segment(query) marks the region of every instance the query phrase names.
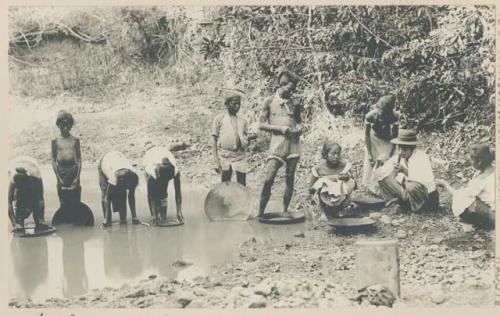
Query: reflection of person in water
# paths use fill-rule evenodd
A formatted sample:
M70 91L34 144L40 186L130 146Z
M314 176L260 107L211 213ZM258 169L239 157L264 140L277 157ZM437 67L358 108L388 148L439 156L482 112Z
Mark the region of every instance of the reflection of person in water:
M88 281L85 266L85 251L84 242L90 239L94 231L92 228L83 228L81 229L68 231L60 230L57 233L62 240L63 271L64 273L63 296L66 297L70 297L85 294L88 290Z
M27 298L31 298L37 287L46 281L48 274L48 250L46 238L12 238L10 245L11 259L14 272L17 281Z
M140 274L142 267L143 254L140 246L141 236L145 233L143 230L131 229L127 229L127 230L104 234L103 243L104 269L106 276L117 276L121 278L132 278Z

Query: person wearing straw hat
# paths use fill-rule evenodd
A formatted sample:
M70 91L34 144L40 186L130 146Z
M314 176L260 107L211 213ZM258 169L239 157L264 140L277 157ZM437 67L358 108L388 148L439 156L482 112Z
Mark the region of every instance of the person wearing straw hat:
M429 156L422 150L416 147L421 144L417 137L416 132L412 130L400 129L397 138L391 140L391 143L397 145L397 153L390 158L384 165L375 171L374 178L378 183L383 196L387 201L386 205L389 206L394 203L398 203L404 208L413 212L418 212L424 210L431 210L439 206L439 197L436 187Z
M366 147L363 171L362 184L372 192L376 194L380 194L376 181L373 180L373 171L383 165L393 154L395 149L395 145L391 143L391 139L397 137L399 125L399 121L400 113L394 110L395 102L395 96L390 94L381 97L374 106L373 110L367 113L365 117L365 141Z
M172 153L167 148L161 147L154 147L147 150L143 158L144 169L146 177L147 187L147 193L148 203L153 221L157 225L161 224L166 221L167 217L168 195L168 185L171 179L173 179L178 222L183 222L181 184L180 173L177 167L176 161Z
M464 223L464 226L470 225L482 229L494 229L495 225L495 168L494 166L495 154L493 150L492 152L487 144L473 144L470 149L470 157L471 163L476 172L473 178L465 187L458 189L454 189L449 183L442 179L436 179L436 185L444 188L452 194L452 210L454 215L460 218L460 222Z
M261 197L259 207L259 216L263 215L266 207L271 195L271 190L276 175L279 169L286 164L286 186L283 198L283 212L287 212L293 194L295 170L300 157L300 135L302 134L301 105L298 99L293 97L297 85L300 79L297 75L290 71L286 70L282 70L277 76L279 87L274 95L266 99L261 112L259 129L271 133L271 140L269 148L269 154L266 167L267 169L266 176L261 193Z
M248 170L248 166L246 152L248 145L248 129L246 120L238 116L241 104L241 94L236 91L230 91L225 95L224 102L227 111L215 117L212 126L212 135L213 141L212 152L214 160L216 172L221 173L221 182L230 181L234 171L235 173L237 182L244 186L246 185L246 174Z

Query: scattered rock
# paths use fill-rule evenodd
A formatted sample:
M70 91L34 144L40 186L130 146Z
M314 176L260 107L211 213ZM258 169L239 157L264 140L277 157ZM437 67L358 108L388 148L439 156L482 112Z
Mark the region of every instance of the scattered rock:
M295 292L295 287L289 283L287 282L278 282L276 286L278 294L281 296L285 297L289 297L292 296Z
M392 220L391 223L391 225L395 227L399 227L400 225L399 221L397 220Z
M137 291L129 294L124 297L128 298L136 298L143 297L147 294L146 293L144 289L141 289Z
M250 302L248 306L250 308L263 308L267 306L267 304L266 300L263 296L257 295L250 297Z
M192 293L188 291L181 291L177 296L177 303L181 305L183 308L190 304L195 298L195 295Z
M402 230L398 230L395 235L395 237L399 239L403 239L407 237L407 233L406 232Z
M434 252L438 250L439 250L439 246L437 245L431 245L427 247L428 250Z
M207 305L204 300L199 299L195 299L186 307L191 308L206 308L207 306Z
M180 143L174 144L170 146L170 151L174 152L179 151L181 151L186 149L191 146L190 145L184 142Z
M302 238L306 237L305 236L304 232L296 232L294 235L294 237Z
M432 239L432 243L439 244L443 241L443 238L438 236L439 237L436 237Z
M391 224L392 220L388 215L383 215L382 217L381 215L380 221L385 224Z
M256 286L255 286L254 290L254 294L259 295L265 296L266 297L270 295L275 287L274 286L274 285L270 279L265 279Z
M379 212L374 212L370 213L369 217L373 219L380 219L382 216L383 215Z
M150 280L153 280L157 278L157 275L151 274L153 275L148 276L149 281Z
M438 292L436 292L431 295L431 299L433 303L438 304L438 305L444 303L446 300L446 296L440 291Z
M173 264L172 262L172 266L176 268L181 268L186 267L192 265L192 263L182 260L176 260Z

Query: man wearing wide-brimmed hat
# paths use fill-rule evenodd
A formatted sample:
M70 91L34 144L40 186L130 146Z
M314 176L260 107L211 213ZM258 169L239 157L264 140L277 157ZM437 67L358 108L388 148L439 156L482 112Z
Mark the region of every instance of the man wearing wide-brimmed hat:
M439 207L439 198L429 157L426 153L417 147L421 144L417 137L416 132L412 130L400 129L398 137L391 140L391 143L397 145L397 153L393 156L380 168L376 170L374 176L380 187L382 194L387 201L387 205L398 203L404 208L413 212L418 212L422 210L431 210Z
M266 176L261 194L259 209L259 216L263 215L266 207L271 195L271 189L276 175L281 166L286 165L286 186L283 201L283 212L287 212L293 194L294 186L294 177L296 168L300 155L300 136L302 132L301 122L301 105L299 100L293 97L297 85L300 79L297 75L288 70L282 70L277 77L279 87L274 95L265 100L261 113L259 126L260 130L270 132L271 136Z

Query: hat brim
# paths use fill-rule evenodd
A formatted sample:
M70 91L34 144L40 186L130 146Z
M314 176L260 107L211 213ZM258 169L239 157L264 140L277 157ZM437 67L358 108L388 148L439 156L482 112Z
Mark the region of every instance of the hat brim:
M393 139L390 141L392 144L401 145L419 145L423 144L421 142L417 140L418 141L402 141L398 139Z

